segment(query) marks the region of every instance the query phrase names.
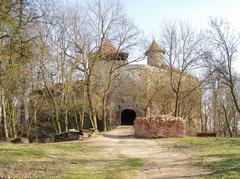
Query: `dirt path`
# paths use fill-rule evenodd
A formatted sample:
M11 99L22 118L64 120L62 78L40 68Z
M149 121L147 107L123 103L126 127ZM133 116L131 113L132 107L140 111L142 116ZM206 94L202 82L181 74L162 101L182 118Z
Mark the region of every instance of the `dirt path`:
M205 175L209 174L209 172L200 168L193 166L192 163L193 160L190 153L183 150L179 151L170 149L171 145L173 145L173 142L164 139L160 140L144 139L137 139L133 137L133 128L128 126L121 126L103 135L86 141L90 145L99 146L103 147L105 152L110 152L117 155L120 154L127 157L134 158L138 158L143 159L144 163L136 179L151 179L184 178L198 178Z

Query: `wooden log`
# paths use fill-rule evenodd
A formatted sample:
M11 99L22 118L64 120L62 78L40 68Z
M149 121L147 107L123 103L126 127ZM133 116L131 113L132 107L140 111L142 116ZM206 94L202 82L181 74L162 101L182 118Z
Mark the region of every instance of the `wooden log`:
M199 132L201 133L197 133L197 137L216 137L217 136L216 133L208 132Z

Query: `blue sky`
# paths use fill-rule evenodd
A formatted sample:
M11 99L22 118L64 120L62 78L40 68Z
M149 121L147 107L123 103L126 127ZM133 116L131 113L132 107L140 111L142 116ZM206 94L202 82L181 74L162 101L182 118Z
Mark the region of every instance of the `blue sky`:
M176 21L181 20L190 22L194 27L199 28L203 28L206 26L210 16L213 17L220 17L229 20L233 28L240 32L240 0L120 0L125 7L127 13L135 22L146 34L150 38L158 35L158 30L162 24L167 21Z
M148 39L151 40L154 38L157 40L159 39L160 30L161 26L168 21L174 22L177 21L186 21L190 23L197 30L203 29L207 27L210 17L216 18L222 18L229 21L231 27L240 33L240 0L119 0L124 7L128 16L132 19L139 28L142 29ZM237 68L240 73L240 57L235 63L236 70ZM68 0L71 2L87 2L91 0Z
M186 21L190 23L195 27L199 29L206 27L210 17L220 17L229 21L232 27L240 33L240 0L119 0L124 7L128 15L135 23L138 26L143 30L148 37L157 36L160 28L165 22L170 21ZM74 3L83 2L88 2L92 0L63 0L63 2L70 2Z
M207 27L210 17L215 18L222 18L229 21L231 27L240 33L240 0L120 0L124 6L126 10L128 15L135 23L138 26L144 31L146 36L150 40L154 39L159 39L161 25L168 21L186 21L192 24L193 27L199 30ZM240 71L240 59L235 61L235 69Z

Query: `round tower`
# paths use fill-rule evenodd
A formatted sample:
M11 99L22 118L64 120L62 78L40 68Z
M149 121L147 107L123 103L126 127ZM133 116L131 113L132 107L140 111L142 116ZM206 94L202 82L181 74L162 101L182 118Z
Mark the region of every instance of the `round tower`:
M163 56L165 52L164 51L155 40L153 40L149 48L145 53L145 54L147 57L147 64L151 66L160 67L162 66L163 62Z

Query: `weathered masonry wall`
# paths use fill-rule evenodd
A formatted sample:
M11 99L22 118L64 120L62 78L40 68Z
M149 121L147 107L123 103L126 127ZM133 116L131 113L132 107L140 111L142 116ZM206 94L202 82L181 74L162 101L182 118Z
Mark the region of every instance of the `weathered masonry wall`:
M138 117L134 122L134 134L136 137L149 138L155 138L174 137L183 137L185 134L185 123L183 119L179 117L175 117L162 115L163 116L147 117Z

